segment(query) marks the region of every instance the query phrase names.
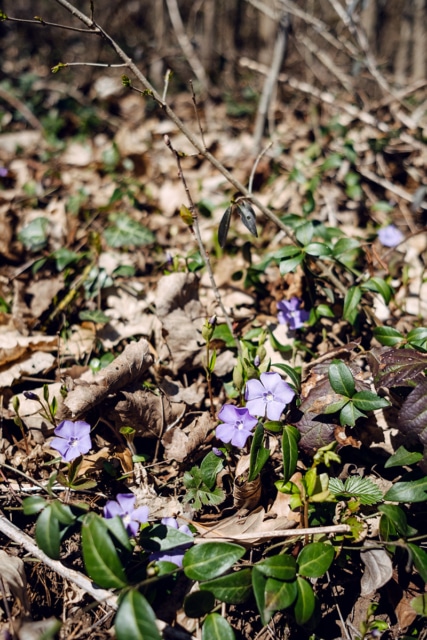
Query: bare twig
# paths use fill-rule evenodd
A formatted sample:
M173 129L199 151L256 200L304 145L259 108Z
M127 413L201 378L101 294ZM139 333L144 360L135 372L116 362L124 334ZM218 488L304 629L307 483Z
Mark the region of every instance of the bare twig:
M341 524L336 525L290 529L275 530L258 532L258 531L244 533L240 533L236 536L224 536L220 534L216 537L214 529L209 529L207 537L200 536L195 538L194 543L199 544L213 540L218 541L227 541L231 540L248 541L255 539L264 540L268 540L273 538L288 537L323 534L325 535L343 533L351 531L350 525Z
M178 174L183 184L187 197L192 218L192 224L190 228L195 238L206 267L214 294L218 304L220 306L229 330L235 341L239 353L241 353L241 345L234 332L231 320L225 308L215 281L211 265L209 256L204 246L201 236L198 221L198 213L193 201L184 175L182 170L180 156L171 143L169 136L164 136L165 143L172 152L176 160L178 169Z
M27 122L36 130L43 131L43 126L41 123L27 106L18 98L7 91L2 87L0 87L0 99L8 103L9 104L24 117Z
M83 13L77 9L67 0L54 0L59 4L106 40L120 58L125 62L129 69L162 108L170 119L187 138L190 142L197 150L204 157L216 168L235 189L247 197L251 197L253 204L267 217L272 221L284 232L286 236L290 237L289 231L286 225L257 198L250 194L247 188L230 173L217 158L210 153L199 139L180 119L170 107L162 102L162 98L133 61L121 48L116 41L99 26Z

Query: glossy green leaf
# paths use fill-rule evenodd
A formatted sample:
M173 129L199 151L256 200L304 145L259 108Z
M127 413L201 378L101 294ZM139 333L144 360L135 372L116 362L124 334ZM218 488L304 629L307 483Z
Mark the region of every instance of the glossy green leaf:
M335 392L346 397L352 397L355 391L355 384L353 376L350 370L345 364L344 362L334 362L329 366L328 373L330 384Z
M141 246L153 243L155 239L154 234L147 228L124 213L114 213L109 216L109 221L114 224L106 228L104 232L104 238L109 246L115 248L121 248L133 246Z
M18 238L25 246L28 251L38 251L44 248L47 242L48 237L49 221L47 217L38 217L33 220L24 226L21 231L18 232Z
M104 588L121 588L127 585L127 579L122 565L107 528L102 518L93 513L90 513L85 516L82 526L81 534L83 557L86 570L88 574L95 583Z
M51 503L52 515L62 524L66 525L70 525L74 523L76 519L76 517L72 512L69 506L63 504L58 500L56 500Z
M123 522L122 518L118 516L114 516L116 517L105 519L103 521L106 527L113 535L123 548L131 552L133 548L130 539Z
M357 392L352 396L352 401L355 406L362 411L373 411L382 408L390 407L390 403L387 399L379 397L378 395L372 392L365 390L367 391L363 391Z
M355 239L346 237L344 238L340 238L336 243L333 248L333 256L337 257L354 250L360 248L360 242Z
M393 527L398 535L405 537L415 535L418 531L408 525L406 515L404 511L397 505L383 504L378 507L378 509L382 515L382 520L385 519L389 520L393 525Z
M307 245L311 242L312 236L313 238L314 228L313 223L308 221L299 226L295 230L295 236L298 242L305 247Z
M382 493L378 486L371 480L368 478L363 478L359 476L349 476L344 483L340 478L330 478L328 486L330 492L335 496L349 498L357 498L361 504L371 505L382 501L383 497Z
M376 327L373 332L375 337L382 345L387 346L394 346L400 344L404 339L403 335L395 329L391 327L383 327Z
M309 621L313 614L315 609L315 597L311 586L304 578L298 577L296 582L297 590L297 595L294 607L294 613L297 624L302 625L306 624Z
M413 543L409 543L408 546L410 550L415 566L424 582L427 583L427 552L423 549Z
M211 613L206 618L203 624L202 633L202 640L235 640L235 635L233 630L227 621L227 620L217 613Z
M306 545L299 554L297 560L299 574L306 577L315 578L322 576L329 569L334 557L334 549L332 545L319 542L315 542Z
M318 242L310 242L305 248L305 252L309 255L315 257L323 257L330 256L332 252L330 248L324 243Z
M189 579L203 581L212 579L223 574L229 569L244 555L245 551L244 547L231 543L223 542L206 542L195 546L187 551L184 557L183 564L184 573Z
M184 610L187 617L194 618L198 618L203 616L210 612L215 607L215 595L211 592L206 590L204 591L193 591L186 596L184 602Z
M416 327L418 328L413 329L407 334L406 338L408 342L419 341L425 341L427 338L427 327Z
M298 267L304 259L304 255L301 251L299 254L291 258L284 260L280 262L280 271L281 275L285 275L290 272L296 269L297 265Z
M423 454L420 452L411 452L407 450L404 446L400 446L397 450L394 455L390 456L385 464L385 468L389 468L399 466L407 466L418 463L423 458Z
M382 278L376 277L372 277L361 285L361 290L367 290L375 292L381 295L386 305L388 305L392 297L394 292L392 288Z
M347 291L344 299L343 314L343 318L353 325L357 316L358 309L357 308L362 296L362 292L359 286L352 286Z
M276 611L285 609L291 606L294 602L297 596L297 584L296 580L290 581L283 581L268 577L265 588L265 606L267 610Z
M411 503L427 501L427 476L411 482L398 482L391 487L384 497L385 500L392 502Z
M264 441L264 426L259 422L253 434L253 436L250 453L250 462L248 478L248 482L252 482L260 473L267 461L270 455L270 450L264 447L263 443Z
M298 390L300 389L301 381L301 375L294 368L289 365L280 363L275 363L270 366L276 368L277 368L285 372L290 379L295 389Z
M251 594L252 590L251 569L243 569L208 581L200 583L200 589L210 591L219 600L231 604L239 604L245 602Z
M411 600L410 603L411 606L417 614L423 616L423 617L427 617L427 594L423 594L421 595L416 597Z
M295 471L298 458L298 443L300 436L300 434L297 428L291 425L285 425L283 429L282 442L282 450L283 470L284 476L283 480L286 484Z
M366 417L364 413L359 410L350 400L343 408L340 413L340 424L343 426L348 426L353 427L358 419L362 417Z
M296 576L296 561L293 556L281 554L281 555L270 556L255 565L258 571L267 577L276 578L274 579L287 581L294 580Z
M43 498L39 496L34 496L30 497L24 498L22 502L23 512L26 515L34 515L38 513L44 509L48 505L47 501Z
M268 623L272 616L274 612L270 610L266 609L265 600L265 588L267 581L267 577L259 570L256 564L252 571L252 586L254 595L258 610L260 614L261 621L264 626Z
M217 475L223 468L224 464L223 459L219 457L211 451L205 456L200 465L201 472L203 481L208 488L212 489L216 482Z
M130 590L122 598L116 615L114 624L117 640L163 640L157 628L155 615L151 607L144 596L136 590Z
M51 505L48 505L41 513L37 520L35 535L36 541L38 545L46 555L53 559L58 560L60 557L60 529L58 519L53 514Z

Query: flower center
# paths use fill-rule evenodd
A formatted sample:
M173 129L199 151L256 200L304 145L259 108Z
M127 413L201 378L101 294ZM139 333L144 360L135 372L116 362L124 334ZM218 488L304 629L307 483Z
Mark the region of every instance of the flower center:
M75 437L71 437L68 442L69 446L72 447L77 447L78 445L79 439Z
M124 514L126 515L122 516L122 520L125 527L129 525L131 521L131 517L130 514Z
M243 422L241 420L237 420L235 424L235 428L238 430L242 430L244 426Z
M270 391L266 392L263 395L264 402L267 403L271 402L274 400L274 396L272 392Z

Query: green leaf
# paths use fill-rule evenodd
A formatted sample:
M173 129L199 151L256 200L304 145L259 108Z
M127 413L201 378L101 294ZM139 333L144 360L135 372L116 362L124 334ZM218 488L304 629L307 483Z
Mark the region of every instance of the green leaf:
M387 519L392 523L395 530L398 535L406 537L409 536L416 535L417 530L413 528L408 525L406 515L404 511L396 505L384 504L378 507L378 509L382 515L381 519Z
M348 367L342 362L334 362L329 366L328 373L329 381L334 391L339 394L346 397L351 398L355 391L355 385L353 375Z
M343 156L338 153L331 153L322 164L320 168L322 172L323 171L328 171L328 170L341 168L343 161Z
M313 578L321 577L329 568L334 558L334 548L329 544L318 542L308 544L302 549L297 558L298 568L298 573L303 576Z
M219 600L231 604L239 604L245 602L252 592L251 569L247 568L204 582L200 582L200 589L210 591Z
M297 576L297 596L294 607L294 613L297 624L302 625L308 622L314 613L315 605L315 597L311 585L303 578Z
M84 564L88 574L95 583L104 588L121 588L127 586L127 581L125 573L114 545L109 535L107 527L101 517L93 513L89 513L84 518L82 526L81 535Z
M390 403L387 399L379 397L378 395L372 392L368 391L361 391L355 393L352 398L352 401L355 406L362 411L372 411L390 406Z
M312 222L305 222L301 225L295 229L295 236L298 242L305 247L307 245L310 243L313 236L314 231L314 227Z
M305 251L308 255L316 257L323 257L330 256L332 252L330 248L324 243L318 242L312 242L305 246Z
M203 482L211 489L214 487L218 473L223 469L224 464L223 459L217 456L211 451L205 457L200 464L200 468L202 476Z
M415 341L423 341L427 340L427 327L418 327L414 329L413 329L408 333L406 337L407 341L411 343Z
M155 614L144 596L136 590L130 590L122 598L116 615L114 624L117 640L162 640L162 637L157 629Z
M71 264L75 264L82 258L82 254L78 253L66 248L67 247L62 247L52 253L52 258L55 260L58 273L62 271Z
M184 573L189 579L202 581L212 579L226 572L236 562L244 555L245 551L244 547L231 543L223 542L206 542L195 546L187 551L184 557L183 564Z
M383 496L381 491L377 485L368 478L363 478L359 476L350 476L346 479L345 484L338 478L330 478L328 487L330 492L335 496L341 496L349 498L357 498L362 504L369 505L374 504L383 500Z
M409 482L398 482L390 488L388 492L385 494L384 499L391 502L412 503L419 502L423 502L427 500L427 476L415 481Z
M250 453L250 462L248 478L248 482L252 482L260 473L267 461L270 455L270 450L264 447L263 443L264 437L264 426L259 422L253 435Z
M383 327L376 327L374 330L374 336L382 345L387 346L393 346L401 343L404 339L403 335L395 329L391 327Z
M129 536L124 525L123 520L120 516L116 516L112 518L104 519L103 521L106 527L113 535L123 548L131 552L133 549Z
M160 523L158 523L148 528L144 528L142 532L141 543L144 542L145 546L153 550L167 551L183 545L189 545L194 541L192 536L173 527Z
M411 606L417 614L423 616L423 617L427 617L427 594L423 594L421 595L416 597L411 600L410 603Z
M340 424L343 426L348 426L353 427L358 419L362 417L366 417L365 414L360 411L355 407L350 400L343 408L340 413Z
M48 556L53 559L58 560L60 557L60 531L58 519L54 517L51 505L48 505L41 513L37 521L35 535L36 541L41 550Z
M280 363L276 363L271 365L271 367L277 368L283 371L288 375L291 380L295 390L299 390L301 383L301 375L294 368L289 365Z
M23 499L22 503L23 509L23 513L26 515L34 515L38 513L44 509L48 505L47 501L43 498L39 496L28 497Z
M350 324L354 324L357 316L357 308L362 296L362 292L359 286L352 286L347 291L344 299L343 318L349 322Z
M87 321L92 322L96 324L107 324L112 319L101 310L86 310L79 312L79 319L83 321Z
M411 452L407 450L404 446L400 446L395 453L386 462L384 466L385 468L389 468L399 466L409 466L418 462L423 459L423 454L420 452Z
M252 571L252 586L258 610L260 614L261 621L264 626L268 623L272 616L274 612L270 610L266 609L265 602L265 588L267 580L267 577L259 570L257 565L255 565Z
M281 275L285 275L290 272L296 269L296 268L304 259L304 254L305 253L301 252L292 258L287 259L280 262L280 271Z
M409 543L408 546L410 550L413 561L415 566L424 582L427 583L427 552L423 549L413 543Z
M334 257L338 257L344 254L355 250L360 248L360 243L357 239L349 238L344 237L339 239L336 243L333 248L333 253Z
M261 573L267 577L276 578L274 579L287 581L294 580L296 576L296 561L293 556L281 554L281 555L270 556L265 559L258 562L255 566Z
M52 515L62 524L66 525L70 525L75 522L76 518L68 505L64 505L58 500L56 500L51 503Z
M372 277L361 285L361 290L366 290L373 291L380 294L384 300L385 304L388 305L392 297L394 292L392 288L382 278L376 277Z
M23 228L18 234L18 238L25 246L27 250L36 252L42 249L46 246L48 237L49 220L45 217L40 217L33 220L23 227Z
M114 213L109 216L110 222L114 223L113 226L107 227L104 232L104 236L107 243L110 247L117 248L121 248L133 246L141 246L154 243L155 238L154 234L144 226L127 215L122 213Z
M286 582L272 578L268 578L265 587L265 606L267 610L276 611L285 609L291 606L296 599L297 595L297 584L296 580Z
M215 595L209 591L195 591L190 593L185 597L184 604L184 610L187 617L194 618L198 618L205 615L215 607Z
M235 640L235 635L233 630L227 621L227 620L217 613L211 613L206 618L203 624L202 633L202 640Z
M291 425L285 425L283 429L282 442L282 448L283 470L284 476L283 480L286 484L295 471L298 458L298 443L300 436L299 430L295 427Z
M337 412L342 410L341 409L350 401L346 398L343 398L343 399L333 403L327 405L325 408L323 412L325 415L329 415Z

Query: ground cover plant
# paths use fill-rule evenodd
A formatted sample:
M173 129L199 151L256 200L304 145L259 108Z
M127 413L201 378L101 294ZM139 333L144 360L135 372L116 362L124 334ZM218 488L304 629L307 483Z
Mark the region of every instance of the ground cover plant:
M333 107L326 92L315 105L296 97L277 120L270 141L258 149L252 135L253 113L205 88L186 84L183 93L169 94L170 74L159 91L103 26L94 1L84 11L64 0L55 1L63 10L63 24L52 24L47 16L29 17L33 28L76 29L109 45L120 65L113 94L106 100L59 102L51 93L38 97L32 78L18 78L3 88L11 111L0 120L0 251L3 258L0 273L2 431L0 455L1 630L5 638L116 638L120 640L174 638L425 638L426 596L427 405L426 150L426 115L418 85L368 111L343 101ZM62 61L52 60L52 84L62 75L71 87L79 74L64 50ZM363 46L360 57L381 87L385 80ZM9 9L0 11L3 26L24 24ZM348 23L340 17L355 42L360 33L357 21ZM278 43L287 23L283 16L278 22Z

